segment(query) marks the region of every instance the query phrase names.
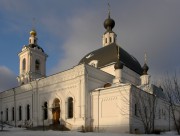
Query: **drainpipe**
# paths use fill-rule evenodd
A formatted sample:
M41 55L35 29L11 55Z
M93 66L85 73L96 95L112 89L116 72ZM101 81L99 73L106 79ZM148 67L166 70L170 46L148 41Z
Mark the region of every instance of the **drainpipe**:
M33 106L33 99L34 101L33 96L33 86L30 81L30 85L32 89L32 101L31 106L30 110L31 108L30 112L31 110L30 116L30 120L33 122L34 119L33 116L34 111ZM33 125L33 123L31 124Z
M15 92L15 88L13 88L14 96L14 116L15 126L16 128L16 99Z
M3 116L2 118L3 114L3 111L1 111L1 123L2 121L1 128L1 132L3 129Z
M98 134L99 132L99 102L100 90L98 90Z
M152 130L154 133L155 121L155 103L156 97L153 93L153 125L152 123L153 127L152 125Z
M38 125L38 121L39 107L39 101L38 103L39 99L39 94L38 83L40 79L37 79L35 80L36 84L36 102L35 100L36 104L36 114L37 112L36 116L37 122L37 127Z

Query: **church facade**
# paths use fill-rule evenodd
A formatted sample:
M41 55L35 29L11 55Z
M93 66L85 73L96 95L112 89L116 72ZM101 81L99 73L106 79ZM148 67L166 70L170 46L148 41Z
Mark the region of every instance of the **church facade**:
M37 127L35 126L63 125L71 130L102 131L108 131L130 133L144 133L148 126L153 127L148 129L168 130L174 127L173 121L170 118L169 110L166 108L168 104L165 99L162 89L150 83L150 76L147 72L149 69L145 61L143 68L136 59L118 45L116 42L117 35L113 31L116 22L111 18L109 13L108 17L104 22L104 26L107 31L103 34L102 43L103 47L97 50L91 52L84 56L77 65L65 71L46 77L46 60L48 56L42 48L37 43L37 34L35 30L30 31L29 44L22 47L22 51L18 54L20 62L18 81L20 86L1 92L0 95L0 108L2 121L14 126Z

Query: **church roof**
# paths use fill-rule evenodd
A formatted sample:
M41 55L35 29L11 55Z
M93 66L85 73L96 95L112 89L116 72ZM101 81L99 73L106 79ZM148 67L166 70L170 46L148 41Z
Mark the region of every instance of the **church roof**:
M91 61L96 60L98 61L97 66L99 68L105 67L107 65L114 63L118 61L118 45L114 43L113 43L109 45L96 50L89 53L82 58L79 63L80 64L82 63L89 64ZM142 69L140 63L132 56L123 49L120 46L119 50L120 58L120 62L127 67L140 75L142 75Z
M43 52L45 51L39 46L35 44L30 44L26 46L32 48L38 47L36 48L41 49L42 53Z

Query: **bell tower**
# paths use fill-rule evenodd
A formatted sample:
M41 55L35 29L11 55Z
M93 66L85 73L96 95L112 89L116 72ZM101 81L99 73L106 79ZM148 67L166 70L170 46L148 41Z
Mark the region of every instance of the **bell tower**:
M39 78L45 77L46 75L46 60L48 56L40 46L38 46L37 41L38 40L36 31L35 30L31 30L30 32L29 43L28 45L24 45L20 53L18 54L19 58L19 75L17 78L20 85L25 84Z

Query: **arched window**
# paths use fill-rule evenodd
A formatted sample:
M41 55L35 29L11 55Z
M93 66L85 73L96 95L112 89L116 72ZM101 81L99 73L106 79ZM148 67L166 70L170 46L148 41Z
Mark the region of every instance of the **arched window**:
M26 110L27 114L26 112L27 118L26 116L27 120L30 120L30 105L28 104L26 108L28 108Z
M22 62L22 70L25 70L26 68L26 59L24 58Z
M47 102L44 102L43 110L44 112L44 120L47 120L48 118L48 106Z
M21 122L22 118L22 108L23 107L19 106L19 119Z
M109 42L111 43L112 42L112 38L110 36Z
M6 121L8 121L8 108L6 108Z
M73 118L73 99L74 98L70 97L68 99L68 118Z
M12 121L14 121L15 114L14 111L14 107L12 107Z
M40 70L40 62L41 61L37 60L35 62L35 70L38 71Z

